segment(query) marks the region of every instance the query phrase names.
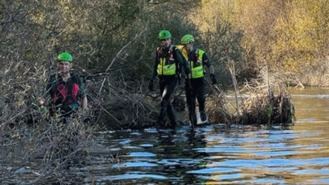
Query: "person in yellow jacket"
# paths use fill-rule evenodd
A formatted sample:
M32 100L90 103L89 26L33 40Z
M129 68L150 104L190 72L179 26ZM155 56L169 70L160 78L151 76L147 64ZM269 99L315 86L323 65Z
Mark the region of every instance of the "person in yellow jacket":
M207 116L205 112L205 103L206 99L205 94L206 94L205 89L205 65L209 69L210 77L212 84L216 84L217 82L216 78L214 74L214 69L210 62L208 57L204 50L194 47L194 42L195 40L192 34L185 34L181 39L181 45L178 47L184 57L188 62L188 66L191 72L188 76L188 80L186 80L185 89L188 108L189 114L189 118L193 126L197 125L196 108L196 99L197 99L199 106L200 117L202 122L207 121Z
M161 97L161 107L160 112L157 123L157 126L161 127L165 124L164 120L167 113L170 122L170 127L174 128L177 122L173 107L171 103L172 95L173 94L181 72L184 70L186 76L188 72L187 63L184 58L176 47L176 46L172 44L171 37L172 37L171 33L167 30L161 30L159 33L160 46L156 50L156 55L155 60L152 77L149 83L148 89L153 92L153 82L157 76L159 80L159 84Z

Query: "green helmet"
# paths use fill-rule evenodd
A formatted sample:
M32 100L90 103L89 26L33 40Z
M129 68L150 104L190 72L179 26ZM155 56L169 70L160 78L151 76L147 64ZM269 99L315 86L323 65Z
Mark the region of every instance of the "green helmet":
M67 62L71 63L73 60L73 56L68 52L63 52L59 54L57 58L58 61L61 62Z
M193 35L189 34L184 35L181 39L181 44L187 44L191 43L195 41Z
M166 39L170 39L172 36L170 32L171 31L165 30L161 30L159 33L159 39L161 40Z

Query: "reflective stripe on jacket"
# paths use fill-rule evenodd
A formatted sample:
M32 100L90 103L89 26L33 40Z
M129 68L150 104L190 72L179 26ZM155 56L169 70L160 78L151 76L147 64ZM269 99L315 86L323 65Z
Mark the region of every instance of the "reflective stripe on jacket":
M185 59L188 61L190 69L191 69L191 78L193 79L200 78L204 77L204 70L202 58L205 53L206 52L200 49L196 49L195 52L189 54L185 47L182 45L177 45L177 47L181 52Z
M192 79L199 78L205 77L204 76L204 69L202 61L202 58L205 52L204 51L200 49L196 49L196 52L195 53L196 57L194 57L198 60L194 61L189 61L189 64L191 68Z
M157 66L157 74L160 76L168 76L175 75L176 73L176 64L173 53L173 46L171 46L167 53L161 53L159 47L157 50L159 57L159 62Z

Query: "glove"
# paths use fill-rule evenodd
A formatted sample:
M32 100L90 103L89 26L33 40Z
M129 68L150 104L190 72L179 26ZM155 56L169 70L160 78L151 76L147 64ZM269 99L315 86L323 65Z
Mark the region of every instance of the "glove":
M217 82L216 78L214 74L210 74L210 78L212 83L212 85L216 84Z
M150 80L149 85L148 83L148 88L150 91L154 91L153 80Z

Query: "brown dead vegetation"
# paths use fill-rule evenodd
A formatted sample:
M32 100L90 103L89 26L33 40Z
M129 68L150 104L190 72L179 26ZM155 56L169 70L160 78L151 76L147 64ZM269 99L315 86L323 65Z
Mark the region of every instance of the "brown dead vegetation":
M230 124L234 123L244 125L267 125L278 124L285 125L293 123L294 119L294 107L289 94L286 88L281 85L277 87L276 91L274 93L273 87L269 87L265 85L253 86L246 84L244 87L244 91L240 97L235 97L240 99L238 107L234 106L232 103L234 100L229 101L226 96L211 97L211 102L207 104L210 119L215 122Z

